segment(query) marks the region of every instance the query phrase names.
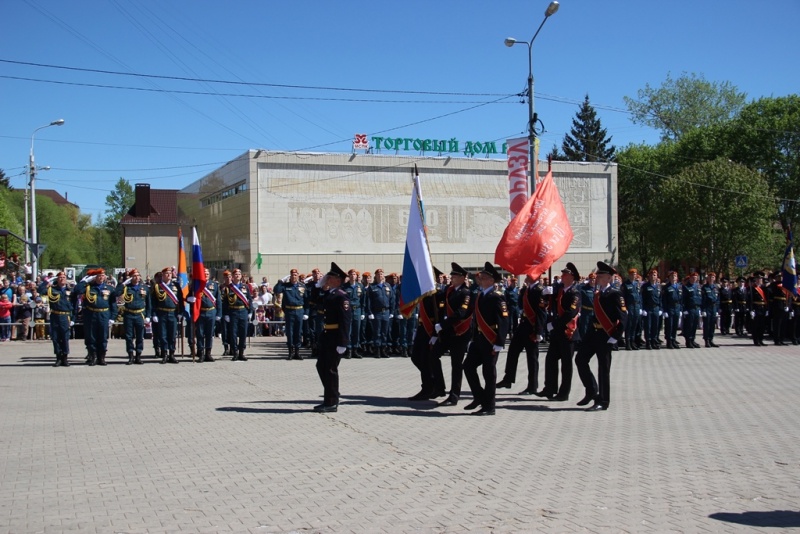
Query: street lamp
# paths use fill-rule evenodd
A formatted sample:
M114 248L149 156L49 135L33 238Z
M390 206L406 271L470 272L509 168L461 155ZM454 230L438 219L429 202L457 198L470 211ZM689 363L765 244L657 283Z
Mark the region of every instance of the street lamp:
M35 178L36 170L34 158L34 138L37 131L52 126L60 126L65 123L64 119L59 119L34 130L31 137L31 145L29 159L29 170L31 198L31 234L29 242L37 244L37 250L32 253L32 277L35 282L38 273L38 253L39 255L36 216Z
M30 182L26 181L25 185L24 202L24 239L29 242L31 241L29 227L29 192ZM30 260L30 248L26 242L25 251L25 259L26 265ZM46 170L44 171L50 170L50 166L40 166L36 168L37 171Z
M529 109L528 122L530 159L529 163L530 169L531 195L534 193L536 186L536 179L535 142L536 137L535 126L537 119L534 109L534 80L532 72L532 44L548 18L557 12L560 6L558 1L552 0L548 6L544 14L544 18L530 41L520 41L510 37L505 39L504 43L507 47L511 47L517 44L526 44L528 48L529 65L528 90Z

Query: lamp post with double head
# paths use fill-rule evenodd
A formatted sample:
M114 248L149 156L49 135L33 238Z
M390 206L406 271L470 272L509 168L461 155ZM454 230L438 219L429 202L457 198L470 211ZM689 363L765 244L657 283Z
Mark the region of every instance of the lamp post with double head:
M520 41L512 37L506 38L504 42L507 47L511 47L517 44L526 44L528 48L529 67L528 86L528 122L529 152L530 184L531 194L535 192L537 178L536 173L535 148L536 133L535 128L537 117L534 110L534 80L532 72L532 45L538 34L549 17L556 13L560 7L558 1L552 0L548 6L544 14L544 18L530 41Z
M37 170L34 157L34 139L36 132L45 128L53 126L60 126L65 123L64 119L58 119L48 124L35 129L31 136L31 144L29 158L29 176L31 210L31 234L28 241L37 245L37 250L32 251L32 277L35 282L38 273L38 241L36 217L36 205L35 178Z

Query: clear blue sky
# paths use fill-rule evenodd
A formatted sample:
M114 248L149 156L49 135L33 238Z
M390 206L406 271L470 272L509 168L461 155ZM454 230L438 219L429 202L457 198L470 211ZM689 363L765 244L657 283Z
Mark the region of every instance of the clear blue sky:
M524 135L528 107L512 96L526 88L528 63L526 46L504 47L503 38L531 39L550 0L473 1L337 2L96 0L83 2L8 0L2 3L3 43L0 54L0 162L15 188L23 188L32 132L37 128L62 117L67 124L38 131L35 140L36 163L53 167L38 175L37 188L55 188L95 218L103 214L106 196L120 177L160 188L182 188L250 148L350 152L353 134L362 133L424 139L497 140ZM800 89L800 0L617 1L563 0L559 11L548 20L534 43L535 107L547 130L542 136L542 152L561 142L587 92L615 146L659 140L656 131L632 124L623 101L646 85L659 86L667 74L698 73L710 81L730 81L751 99L797 93ZM147 78L140 75L245 82L240 85ZM419 91L465 95L421 95L387 91ZM372 89L384 92L336 91L322 88ZM89 72L85 69L131 73L139 76ZM316 87L321 89L271 87L263 84ZM180 91L212 94L182 94L163 91Z

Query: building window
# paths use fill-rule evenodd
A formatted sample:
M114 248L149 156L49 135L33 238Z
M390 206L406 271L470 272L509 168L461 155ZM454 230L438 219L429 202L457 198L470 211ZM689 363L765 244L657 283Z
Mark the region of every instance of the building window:
M217 192L201 200L201 207L206 207L236 195L241 194L247 191L247 184L243 182L223 191Z

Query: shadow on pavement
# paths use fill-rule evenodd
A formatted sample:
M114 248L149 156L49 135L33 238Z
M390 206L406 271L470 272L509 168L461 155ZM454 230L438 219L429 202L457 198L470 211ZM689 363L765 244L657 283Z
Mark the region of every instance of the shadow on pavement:
M777 510L773 511L751 511L739 513L722 512L709 515L710 518L731 523L750 526L767 527L800 527L800 512L787 510Z
M312 408L261 408L241 407L229 406L227 407L220 407L216 409L216 411L225 412L249 413L266 414L279 414L302 413L312 413Z

